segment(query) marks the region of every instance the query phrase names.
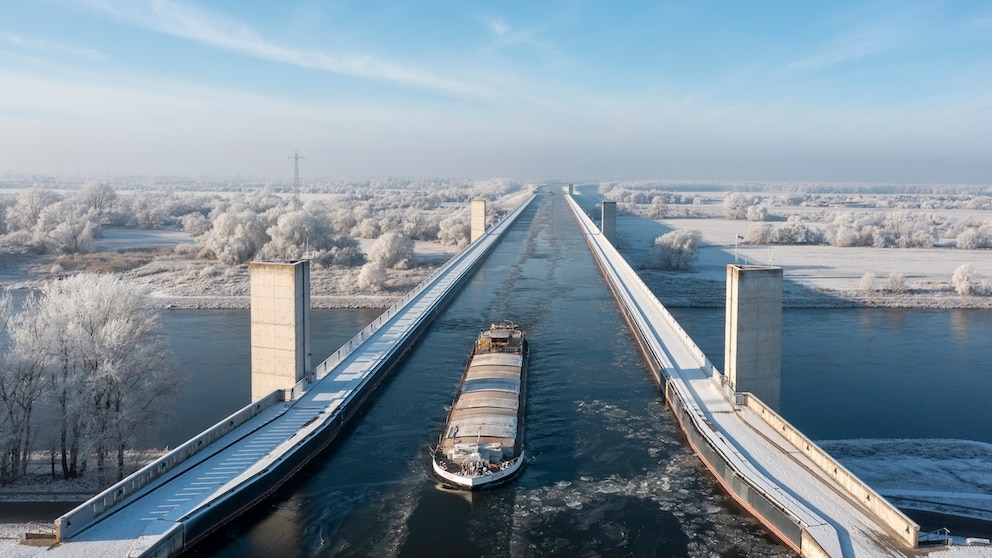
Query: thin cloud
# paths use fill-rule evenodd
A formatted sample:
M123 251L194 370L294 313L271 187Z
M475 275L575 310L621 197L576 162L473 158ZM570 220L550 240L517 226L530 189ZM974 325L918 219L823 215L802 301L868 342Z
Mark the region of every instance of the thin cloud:
M510 30L510 25L502 18L497 18L497 19L486 21L487 25L494 35L501 38L507 35Z
M271 61L321 71L389 82L457 96L484 100L496 97L496 93L480 86L382 60L370 55L356 54L342 54L302 50L269 41L241 22L205 11L193 5L165 0L149 0L145 2L106 0L89 0L90 5L124 22L161 33L179 37L203 44Z
M552 43L538 38L539 32L533 29L520 29L513 27L505 18L500 17L492 19L485 20L486 25L494 36L494 40L490 47L492 49L520 46L526 46L535 48L547 54L557 54L557 51Z
M876 56L894 50L910 47L940 34L940 29L934 27L939 17L931 9L922 6L914 8L910 7L891 10L878 11L870 8L857 9L847 14L845 18L851 22L849 27L817 50L786 65L784 69L790 72L804 72L844 64Z
M846 63L875 55L891 50L908 43L910 36L905 33L886 33L865 32L854 35L842 37L831 42L818 52L787 64L784 69L791 72L797 72L808 71Z
M20 49L43 53L67 54L74 57L95 60L104 60L109 58L106 54L97 50L93 49L68 45L41 39L25 37L18 34L6 32L0 32L0 40Z

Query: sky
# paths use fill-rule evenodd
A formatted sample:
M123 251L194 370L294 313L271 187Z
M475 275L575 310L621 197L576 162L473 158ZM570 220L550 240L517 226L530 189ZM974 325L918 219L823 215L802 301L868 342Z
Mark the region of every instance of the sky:
M323 177L513 178L523 180L634 180L813 181L992 184L992 3L985 1L622 1L565 0L531 1L350 0L338 1L35 0L0 2L0 173L87 176L143 175L293 178L293 153L299 151L301 180Z

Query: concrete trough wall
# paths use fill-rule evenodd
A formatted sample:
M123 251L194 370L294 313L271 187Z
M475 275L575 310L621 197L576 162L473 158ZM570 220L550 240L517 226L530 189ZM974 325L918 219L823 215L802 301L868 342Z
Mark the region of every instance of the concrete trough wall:
M909 548L916 548L918 544L920 526L863 482L784 419L757 398L748 393L739 393L737 403L751 410L767 424L776 430L800 452L816 464L818 468L840 485L850 496L875 517L878 523L885 526Z
M466 278L481 264L506 230L533 200L531 196L490 230L488 235L478 242L482 247L474 243L452 258L437 271L392 306L315 368L318 380L334 373L336 368L381 328L386 327L427 289L436 287L435 283L451 268L472 257L471 263L444 290L431 294L435 300L431 307L418 315L389 350L368 364L369 370L360 384L322 424L315 424L312 431L267 463L265 468L182 519L184 525L187 550L219 527L253 506L273 492L330 444L341 430L363 407L365 402L385 379L455 292L463 286ZM298 384L290 390L277 390L276 394L293 395L306 387Z
M380 329L388 325L411 302L430 288L454 266L472 257L472 263L443 291L436 294L437 301L431 309L418 316L407 333L373 366L383 373L371 373L333 417L328 428L309 439L319 438L318 443L302 443L306 451L293 452L276 460L272 471L281 473L234 497L244 499L240 506L206 504L206 509L212 507L220 513L201 513L188 517L189 525L178 523L163 535L137 539L135 548L142 547L141 551L133 554L147 556L174 556L186 548L190 539L204 534L251 505L294 473L333 439L347 419L359 411L363 403L387 374L441 307L446 299L461 286L465 277L483 261L485 256L498 242L501 236L533 200L532 195L500 221L485 237L459 253L365 328L315 369L316 376L324 377ZM308 388L305 378L290 388L276 390L240 410L54 521L58 541L67 541L112 511L152 490L154 485L177 476L213 453L202 451L275 404L296 399Z
M67 540L84 529L100 516L132 498L139 497L147 486L174 471L212 443L223 437L274 404L283 401L283 391L279 390L245 407L117 483L55 520L56 535L59 541Z
M468 246L449 260L431 275L397 301L353 337L317 366L315 370L317 379L323 378L375 333L389 322L405 307L451 268L461 262L472 249L474 242ZM527 198L488 231L487 236L501 237L506 230L537 196L531 196ZM485 251L478 255L478 261L471 267L470 272L480 263L495 245L493 242Z
M773 498L751 483L745 475L741 474L723 454L711 444L704 432L705 425L700 425L673 383L668 385L666 399L694 450L711 472L725 489L753 515L757 517L782 540L799 553L802 547L804 525Z
M641 300L650 300L673 331L683 338L704 372L710 377L723 378L691 338L611 245L597 240L595 225L570 196L569 201L584 233L588 244L603 275L658 381L664 396L695 452L715 477L736 500L765 525L781 540L804 557L830 556L809 532L818 526L808 526L772 495L765 492L734 466L734 462L711 442L712 430L699 420L702 414L694 405L687 403L687 396L680 391L681 380L673 380L665 371L674 367L663 347L647 333L652 329L634 309L638 303L631 299L628 289L641 291ZM624 264L611 265L610 259Z

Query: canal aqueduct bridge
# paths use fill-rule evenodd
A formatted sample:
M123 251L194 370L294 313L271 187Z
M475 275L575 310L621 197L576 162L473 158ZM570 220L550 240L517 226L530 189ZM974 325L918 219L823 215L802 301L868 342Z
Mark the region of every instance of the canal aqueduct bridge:
M190 548L203 537L268 496L334 439L437 313L535 197L530 195L524 202L311 371L296 358L279 387L56 520L59 544L38 552L43 556L174 556ZM581 230L668 403L695 452L727 492L781 540L803 556L873 556L883 549L895 554L917 547L918 526L800 433L757 396L733 387L752 389L771 399L777 394L775 380L748 370L750 356L738 359L733 379L718 372L570 195L565 195ZM308 332L293 319L291 344L303 344ZM774 358L774 339L756 359ZM741 267L727 272L749 274L753 269Z

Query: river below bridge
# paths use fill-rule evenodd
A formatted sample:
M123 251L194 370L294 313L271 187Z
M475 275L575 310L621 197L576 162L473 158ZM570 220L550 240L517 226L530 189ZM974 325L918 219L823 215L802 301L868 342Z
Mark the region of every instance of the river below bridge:
M562 555L729 556L786 556L790 554L721 492L687 445L662 400L561 195L538 198L410 352L347 434L273 497L213 535L189 553L198 556L525 556ZM437 440L478 330L499 319L513 319L526 331L531 344L525 446L528 456L522 475L502 488L469 494L440 489L430 475L428 447ZM232 327L227 342L247 344L247 325ZM214 399L226 382L211 380L203 397ZM339 344L371 318L358 314ZM217 355L209 347L196 349L211 359ZM329 343L314 334L314 347Z
M688 447L647 372L641 356L561 196L539 198L424 335L346 434L270 499L222 529L188 554L196 556L541 556L545 555L722 556L791 556L726 496ZM958 419L937 419L939 436L988 440L988 429L966 427L963 419L985 411L979 400L992 384L984 364L992 359L986 340L992 332L992 312L865 310L786 310L783 363L783 414L817 439L875 436L912 437L929 433L927 416L958 413ZM441 490L431 477L428 449L440 432L477 331L502 318L519 322L531 341L526 434L527 465L518 479L502 488L470 494ZM182 374L188 378L175 412L156 444L176 444L249 401L249 314L243 310L177 310L162 314ZM314 364L376 317L378 310L314 310L313 319ZM719 367L722 360L723 313L719 310L675 310L676 314ZM964 406L942 395L965 380L939 371L976 369L986 372L966 397ZM885 427L866 431L866 418L881 411ZM797 398L812 392L817 396L807 404ZM866 369L861 359L870 357L876 368Z

